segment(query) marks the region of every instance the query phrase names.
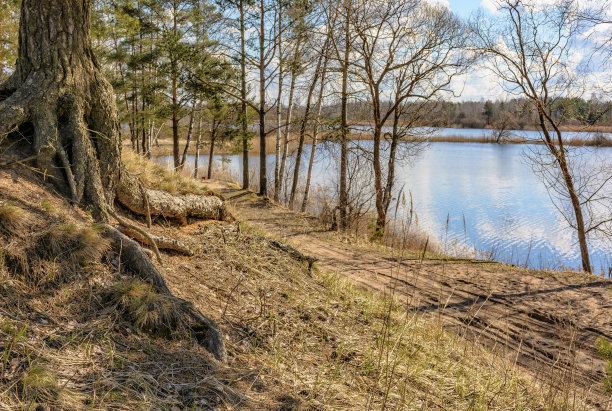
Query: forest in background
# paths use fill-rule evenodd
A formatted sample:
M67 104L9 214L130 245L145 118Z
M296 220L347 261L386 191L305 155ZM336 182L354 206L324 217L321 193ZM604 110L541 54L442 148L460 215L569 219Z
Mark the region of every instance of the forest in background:
M233 127L239 122L240 102L225 90L215 87L213 83L239 89L239 51L235 46L239 20L235 10L240 8L240 2L222 1L210 2L188 0L172 1L101 0L94 2L93 25L94 41L105 72L115 89L125 131L132 140L134 149L148 154L151 140L161 135L170 137L174 132L185 143L197 134L203 142L213 139L231 140L240 150L241 138ZM286 122L297 126L306 109L305 99L313 72L309 67L315 66L317 50L308 49L318 39L306 38L306 33L321 35L317 26L323 24L316 16L322 10L307 2L292 4L287 3L285 27L272 27L268 41L273 43L274 48L283 43L285 51L270 57L267 82L277 90L281 82L287 87L285 98L271 98L266 107L266 123L276 123L280 112ZM519 97L493 101L453 101L449 98L440 98L427 102L428 107L415 123L410 119L406 119L407 124L433 127L513 129L518 130L537 128L535 111L527 99ZM611 103L603 96L593 94L587 97L558 98L551 107L552 114L564 127L579 130L594 126L600 130L612 126ZM0 79L8 76L14 67L18 43L19 0L0 0L0 8L6 11L0 18ZM353 92L348 101L348 121L353 124L366 125L372 122L372 106L363 93ZM341 105L332 89L323 99L318 121L328 125L338 123L342 113ZM256 40L252 32L257 23L253 3L244 0L244 26L251 31L247 39L251 44ZM263 5L269 13L277 17L284 7L282 1ZM256 56L247 56L248 76L256 70ZM247 105L248 125L257 124L257 113ZM195 81L191 73L207 79L205 84ZM246 53L253 52L255 46L247 44ZM246 95L251 96L256 89L251 86ZM383 99L382 105L393 105Z

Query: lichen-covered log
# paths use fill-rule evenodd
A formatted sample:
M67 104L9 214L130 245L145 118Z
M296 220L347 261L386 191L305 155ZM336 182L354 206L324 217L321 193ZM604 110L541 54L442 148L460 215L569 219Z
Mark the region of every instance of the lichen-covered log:
M189 194L181 194L177 195L171 194L165 191L147 188L142 190L139 182L136 177L124 171L121 176L119 183L117 186L116 198L120 203L135 213L143 215L147 215L147 211L154 216L160 215L169 218L174 218L182 220L191 217L204 219L227 220L231 218L226 209L225 201L216 196ZM147 196L148 197L148 211L147 209Z
M227 358L222 331L214 321L204 315L190 303L173 295L163 277L149 258L143 251L139 244L132 240L110 225L106 225L105 234L112 242L112 247L120 257L120 263L136 276L156 286L160 293L167 295L174 300L181 311L180 315L184 317L186 325L192 330L199 343L218 360L226 362Z

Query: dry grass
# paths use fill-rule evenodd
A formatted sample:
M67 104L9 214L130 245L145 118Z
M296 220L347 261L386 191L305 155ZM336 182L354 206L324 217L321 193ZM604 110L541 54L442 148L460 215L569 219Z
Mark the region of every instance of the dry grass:
M173 322L167 303L146 284L133 281L119 269L120 257L107 250L108 243L101 235L100 230L63 200L24 176L19 186L12 187L12 179L0 170L0 190L23 211L23 230L0 234L0 335L2 358L0 365L0 410L33 410L40 406L61 410L168 410L176 406L182 409L230 408L244 399L225 382L241 377L233 370L220 367L205 350L173 331L172 338L159 338L141 331L148 331L155 326L164 327ZM34 272L46 279L39 281L33 277ZM117 297L114 303L107 298L108 294Z
M211 250L198 258L198 266L205 266L209 275L199 276L203 289L214 289L212 306L221 307L222 324L230 336L230 354L236 364L258 364L262 381L269 381L285 393L277 402L313 409L556 409L565 405L562 399L549 398L546 388L515 367L513 360L498 357L482 347L446 331L441 323L407 310L405 304L390 293L384 296L363 290L331 273L315 271L309 273L306 266L271 248L260 231L249 227L208 224L198 231L201 239ZM571 406L579 410L583 405L577 400ZM194 272L182 266L185 277ZM196 286L192 294L204 293ZM175 285L180 280L174 276Z
M118 283L111 288L108 296L112 304L116 305L122 312L122 316L130 321L135 328L152 333L169 337L182 335L186 335L187 326L181 323L181 312L175 301L164 295L158 293L152 285L137 279L130 279Z
M209 190L203 185L177 171L172 172L162 165L152 162L130 150L124 150L122 158L122 162L126 170L139 178L145 187L156 189L163 190L173 194L208 194Z
M20 208L16 206L9 204L0 204L0 230L6 233L10 233L21 228L25 216L25 212Z
M51 225L41 236L38 242L38 247L28 252L32 253L36 252L40 255L48 260L68 265L68 269L74 269L78 267L83 267L100 261L104 253L108 250L110 243L108 239L102 237L102 228L98 226L79 226L74 223L69 222L67 223L56 223Z
M4 341L0 385L0 409L29 409L40 403L55 409L129 410L208 409L432 409L555 409L571 407L545 395L548 391L514 366L512 362L446 331L440 322L411 312L391 291L385 296L363 290L333 274L309 269L306 264L271 246L264 233L240 223L209 223L180 229L202 245L194 258L166 254L164 271L171 289L179 296L193 302L205 314L218 321L227 336L229 366L218 365L205 350L187 339L158 337L141 331L157 330L166 336L176 337L179 329L173 304L147 284L133 279L121 270L121 257L107 251L98 231L90 222L69 211L69 205L53 196L54 209L62 211L62 219L47 212L40 198L52 196L41 187L32 187L40 192L23 199L20 206L25 212L23 233L5 235L1 244L0 287L0 341ZM30 266L39 263L43 273L48 264L63 263L63 280L32 285L17 271L15 261L5 259L7 249L26 244L44 252L22 254ZM577 400L571 406L580 410L582 403Z

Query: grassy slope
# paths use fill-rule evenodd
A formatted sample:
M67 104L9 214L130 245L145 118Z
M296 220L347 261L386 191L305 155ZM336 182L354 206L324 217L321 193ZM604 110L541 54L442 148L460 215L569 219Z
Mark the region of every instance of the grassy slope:
M3 347L0 409L27 409L33 404L46 404L57 409L186 409L218 407L225 409L343 409L386 408L501 409L582 408L578 400L560 404L508 361L445 331L441 324L406 311L394 297L370 294L329 273L312 270L271 245L264 233L240 223L226 224L201 222L178 228L159 220L166 235L188 237L199 245L194 258L165 254L164 271L171 289L219 322L227 336L229 365L217 364L205 351L177 332L172 336L151 332L172 316L151 287L134 281L120 269L120 257L106 251L105 244L88 217L42 186L21 168L0 170L0 245L2 257L0 271L0 334Z

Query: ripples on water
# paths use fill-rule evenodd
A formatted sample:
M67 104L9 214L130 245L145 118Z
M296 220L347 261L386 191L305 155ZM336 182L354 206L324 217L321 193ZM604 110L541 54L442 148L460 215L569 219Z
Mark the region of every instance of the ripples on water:
M404 186L411 193L420 228L436 237L449 253L486 255L495 260L538 269L580 268L581 262L575 233L566 227L565 221L553 205L543 184L533 172L523 153L527 146L468 143L433 143L411 164L398 166L396 187ZM313 185L330 186L338 179L334 157L330 155L329 148L321 145L313 175ZM607 271L612 265L611 242L591 241L589 245L592 262L598 272ZM225 166L241 174L241 162L239 156L218 156L217 160L225 159ZM612 148L599 148L596 153L612 160ZM258 158L252 157L249 165L254 169L259 169ZM274 171L274 155L268 156L269 170ZM306 148L303 163L308 161L310 147ZM408 211L399 207L398 216L407 215ZM593 149L587 149L585 155L592 155ZM366 145L372 142L359 142ZM193 164L193 157L188 160Z

